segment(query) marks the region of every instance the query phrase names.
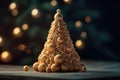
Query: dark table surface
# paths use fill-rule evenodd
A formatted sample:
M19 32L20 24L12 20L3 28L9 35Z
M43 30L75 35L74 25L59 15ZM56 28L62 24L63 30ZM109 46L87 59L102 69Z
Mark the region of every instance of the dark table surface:
M82 73L80 72L75 72L59 73L51 73L35 72L32 68L31 66L29 71L23 71L23 66L7 65L0 65L0 80L66 80L64 79L69 80L71 79L76 80L85 80L83 79L88 80L86 79L91 80L104 80L102 79L106 80L104 79L109 80L120 80L120 62L113 62L97 61L86 61L88 60L84 61L86 64L87 68L87 72Z

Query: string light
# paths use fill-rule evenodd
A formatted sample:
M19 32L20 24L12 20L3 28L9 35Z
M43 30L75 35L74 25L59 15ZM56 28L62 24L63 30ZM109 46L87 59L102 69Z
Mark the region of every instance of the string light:
M29 28L28 24L23 24L22 26L22 30L27 30Z
M22 32L20 28L19 27L15 27L13 30L13 35L16 37L20 37L22 34Z
M4 51L0 54L2 55L0 56L2 61L8 63L6 62L10 62L12 59L12 54L8 51Z
M88 23L90 23L92 20L90 16L86 16L85 18L85 22Z
M82 26L82 22L80 21L76 21L75 24L76 27L81 27Z
M1 47L4 43L3 37L0 36L0 45Z
M63 0L65 4L66 3L67 4L71 4L72 2L72 0Z
M75 43L76 48L81 49L84 47L83 42L82 40L77 40Z
M16 8L17 6L18 5L14 2L13 2L9 5L9 9L12 10Z
M36 18L40 17L41 13L40 12L37 8L35 8L31 11L31 15L35 18Z
M81 36L82 38L86 38L87 37L87 33L85 32L81 32Z
M57 5L57 1L56 0L52 0L51 3L52 6L56 6Z

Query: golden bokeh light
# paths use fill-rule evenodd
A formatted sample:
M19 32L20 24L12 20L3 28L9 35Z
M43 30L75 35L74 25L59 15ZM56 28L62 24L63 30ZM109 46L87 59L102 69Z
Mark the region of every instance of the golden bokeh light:
M36 18L40 17L41 13L40 12L37 8L35 8L31 11L31 15L35 18Z
M3 37L1 35L0 37L0 45L1 47L4 43Z
M86 16L85 18L85 22L88 23L90 23L92 20L90 16Z
M82 22L80 21L76 21L75 24L76 27L81 27L82 26Z
M87 37L87 33L85 32L81 32L81 36L82 38L86 38Z
M1 61L6 62L6 63L11 61L12 59L12 54L8 51L4 51L2 52L0 58L1 56Z
M21 45L18 45L18 49L21 51L25 51L27 48L27 46L23 44L19 44Z
M9 9L12 10L16 8L17 6L18 5L14 2L13 2L9 5Z
M3 39L0 35L0 43L3 42Z
M56 6L57 5L57 1L55 0L51 0L51 4L52 6Z
M12 10L11 12L13 16L17 16L19 12L17 9Z
M83 41L81 40L77 40L75 43L76 48L81 49L84 47Z
M22 30L27 30L29 28L28 24L23 24L22 26Z
M13 30L13 35L16 37L20 37L22 34L22 32L20 28L19 27L15 27Z
M71 4L72 2L72 0L63 0L65 4L66 3L67 4Z

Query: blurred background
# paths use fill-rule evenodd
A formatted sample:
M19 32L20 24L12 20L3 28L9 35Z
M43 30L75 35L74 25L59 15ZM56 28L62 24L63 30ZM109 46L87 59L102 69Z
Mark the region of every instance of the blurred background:
M118 0L0 0L0 64L10 64L17 65L32 64L36 61L37 61L38 56L43 48L45 42L47 37L48 31L50 28L51 23L53 20L54 14L56 13L56 9L60 8L64 17L64 19L66 23L75 47L77 52L83 60L94 60L115 61L120 61L120 51L119 47L120 43L119 44L120 39L119 36L120 32L119 30L120 9L119 2L116 1Z

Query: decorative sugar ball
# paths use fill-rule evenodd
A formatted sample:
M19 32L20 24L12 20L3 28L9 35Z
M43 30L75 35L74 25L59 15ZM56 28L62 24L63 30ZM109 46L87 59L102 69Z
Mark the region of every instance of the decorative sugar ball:
M84 63L80 63L81 70L79 71L84 72L86 71L86 67Z
M51 52L55 50L55 48L54 44L50 43L47 47L48 51L52 51Z
M69 65L66 63L62 64L61 63L61 67L62 71L69 71Z
M35 62L32 67L34 67L32 68L36 71L38 71L38 67L39 63L37 62Z
M81 70L79 71L85 72L86 71L86 67L81 67Z
M60 68L58 64L55 63L51 65L51 70L52 72L56 72L60 71Z
M59 64L63 63L64 59L63 59L62 55L58 54L54 57L54 62L58 64Z
M74 71L74 68L72 67L70 67L70 71Z
M29 66L25 65L23 68L24 71L28 71L29 70Z
M72 52L73 51L72 47L66 47L66 51L68 52Z
M38 70L41 72L45 72L46 70L46 64L44 63L40 63L38 66Z
M58 37L57 40L58 43L63 43L64 41L65 40L61 37Z
M46 70L46 72L51 72L51 67L47 67Z
M75 71L80 71L80 64L78 63L76 63L74 69L75 67Z

